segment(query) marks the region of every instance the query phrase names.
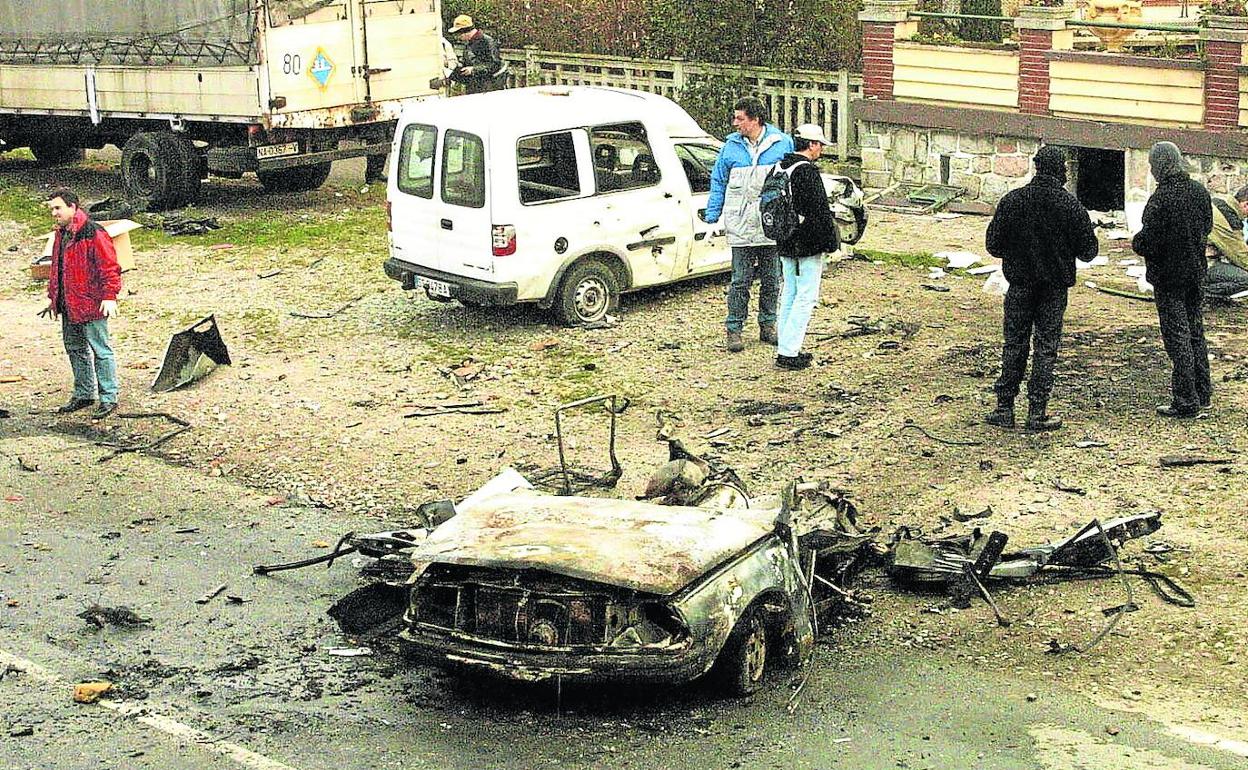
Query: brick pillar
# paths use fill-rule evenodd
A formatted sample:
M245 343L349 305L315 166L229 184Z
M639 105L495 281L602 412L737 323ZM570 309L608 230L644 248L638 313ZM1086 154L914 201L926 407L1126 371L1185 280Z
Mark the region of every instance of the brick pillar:
M857 15L863 26L863 95L867 98L891 99L893 95L893 48L895 40L907 38L917 30L917 23L909 21L909 13L917 8L917 0L866 0L863 11Z
M1049 63L1045 55L1052 48L1052 32L1047 30L1021 29L1019 33L1020 55L1019 86L1019 111L1026 114L1047 114L1049 110Z
M1026 114L1047 115L1049 111L1050 81L1048 52L1055 49L1069 49L1073 43L1073 33L1066 29L1065 23L1071 12L1065 7L1028 6L1020 9L1019 15L1015 20L1020 46L1019 91L1019 112Z
M1205 44L1206 64L1204 87L1204 125L1208 130L1223 131L1237 129L1239 120L1239 75L1236 67L1242 63L1243 43L1231 41L1208 39Z

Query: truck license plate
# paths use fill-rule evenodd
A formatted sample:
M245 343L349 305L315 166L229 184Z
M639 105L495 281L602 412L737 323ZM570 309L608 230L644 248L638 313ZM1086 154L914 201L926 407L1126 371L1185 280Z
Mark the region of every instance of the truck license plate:
M445 282L418 276L418 285L425 289L430 295L450 298L452 288L451 284Z
M288 143L260 146L256 147L257 159L267 159L299 154L299 146L298 142L290 142Z

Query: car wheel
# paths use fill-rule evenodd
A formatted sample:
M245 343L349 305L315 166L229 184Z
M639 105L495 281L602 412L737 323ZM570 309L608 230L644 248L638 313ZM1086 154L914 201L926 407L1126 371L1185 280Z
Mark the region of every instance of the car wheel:
M762 687L767 665L769 649L769 636L761 612L752 608L735 626L713 667L713 672L717 681L729 694L741 696L755 693Z
M867 215L865 209L853 209L854 224L837 223L841 242L850 245L856 244L862 237L865 232L867 220Z
M563 280L555 308L560 320L567 325L576 326L595 322L603 319L618 303L618 285L615 275L608 266L595 258L575 263L567 272Z

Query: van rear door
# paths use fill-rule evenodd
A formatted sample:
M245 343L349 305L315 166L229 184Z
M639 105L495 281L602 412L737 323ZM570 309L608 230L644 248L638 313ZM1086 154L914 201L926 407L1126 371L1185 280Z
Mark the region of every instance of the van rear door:
M439 231L438 238L442 270L453 274L495 282L490 212L487 195L489 174L485 143L480 135L463 130L448 128L443 133L440 160L435 224Z
M404 126L398 138L397 161L393 172L394 182L390 190L391 256L399 261L443 271L438 205L435 195L435 184L439 158L437 127L429 124L411 123Z

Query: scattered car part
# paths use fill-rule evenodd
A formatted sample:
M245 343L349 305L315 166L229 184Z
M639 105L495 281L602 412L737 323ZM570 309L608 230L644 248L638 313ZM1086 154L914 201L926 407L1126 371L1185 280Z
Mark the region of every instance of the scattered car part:
M571 495L576 491L593 487L614 488L623 474L623 470L616 453L617 416L625 411L631 402L627 399L613 394L593 396L559 405L554 412L559 461L559 467L539 472L530 476L534 485L549 484L551 480L556 478L560 481L559 494ZM564 416L569 411L582 409L602 404L609 415L608 455L611 469L603 474L572 468L567 461L566 444L563 422Z
M145 412L143 413L117 413L116 417L122 419L135 419L158 418L167 420L179 426L171 431L145 444L137 445L121 445L105 442L97 442L98 445L112 447L115 451L99 458L97 462L104 463L124 453L147 451L157 448L182 433L191 429L192 425L187 421L168 413L162 412Z
M167 392L202 379L218 365L230 365L231 361L228 350L222 338L214 315L208 315L193 324L186 329L173 335L168 344L161 367L151 387L153 392Z

